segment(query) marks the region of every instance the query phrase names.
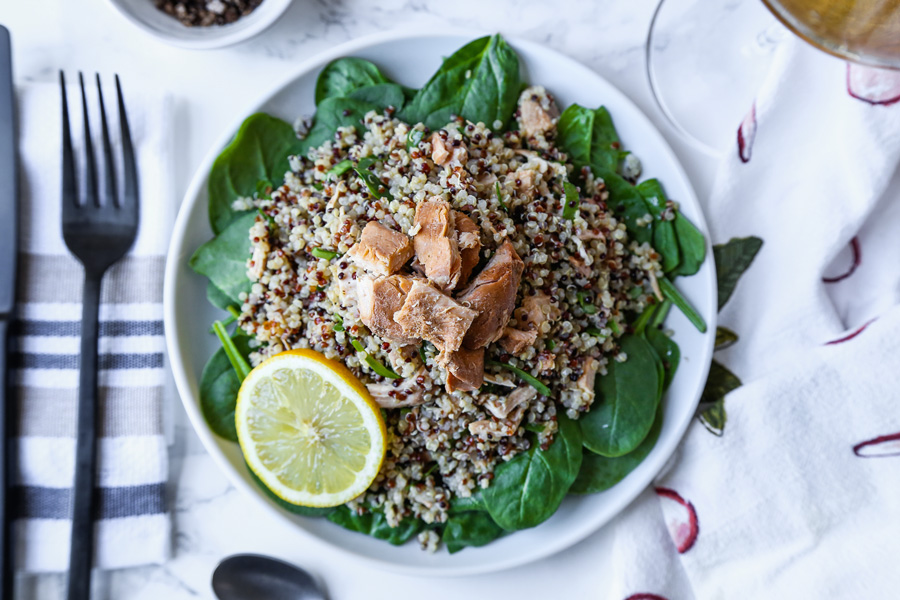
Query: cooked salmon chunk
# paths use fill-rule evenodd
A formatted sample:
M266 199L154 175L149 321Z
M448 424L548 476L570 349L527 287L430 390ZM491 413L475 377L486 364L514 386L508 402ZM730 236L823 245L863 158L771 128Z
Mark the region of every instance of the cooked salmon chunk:
M477 312L477 316L467 334L464 341L465 347L469 349L482 348L500 337L514 309L516 296L524 266L510 241L505 239L490 261L458 298L461 303Z
M383 339L395 342L404 345L416 343L417 339L405 334L402 327L394 320L394 315L402 307L413 282L411 278L402 275L374 278L367 275L358 279L357 289L360 314L360 319L372 333Z
M444 367L447 371L446 389L449 394L457 390L464 391L475 391L484 383L484 349L468 350L462 348L454 352L440 354L437 359L438 364Z
M523 91L519 99L519 123L521 132L524 137L531 137L537 134L544 134L555 126L559 111L555 103L543 86L532 86Z
M444 139L445 136L449 137L446 132L435 131L430 139L432 146L432 159L435 164L442 166L452 162L458 164L463 164L467 161L468 157L467 147L462 140L455 140L459 143L454 146L452 142L448 139Z
M523 299L521 307L516 310L515 315L519 323L519 328L529 329L541 332L542 326L546 323L551 323L560 317L560 310L557 305L552 302L550 296L542 292L538 292L533 295L527 296Z
M453 212L448 202L440 197L433 197L417 205L413 230L416 232L413 243L416 257L424 269L427 278L443 290L451 290L455 288L461 276L461 258L456 237Z
M510 327L504 327L502 338L499 339L499 343L504 350L513 355L517 355L523 352L526 348L535 343L537 336L537 331L533 330L525 331Z
M529 385L524 385L518 387L506 396L490 399L484 405L487 410L494 416L499 419L504 419L516 408L523 405L526 405L537 396L537 390Z
M471 218L463 213L457 211L453 211L458 246L461 259L461 270L458 285L464 285L468 280L472 272L479 262L481 245L481 233L480 229Z
M354 262L369 272L378 275L392 275L402 268L407 261L414 255L413 246L408 236L400 232L391 229L377 222L372 221L366 225L358 243L351 247L347 254Z
M406 336L424 339L432 343L441 352L453 353L460 348L464 337L477 315L475 311L463 306L436 288L419 280L415 279L401 309L394 314L394 319L402 328Z

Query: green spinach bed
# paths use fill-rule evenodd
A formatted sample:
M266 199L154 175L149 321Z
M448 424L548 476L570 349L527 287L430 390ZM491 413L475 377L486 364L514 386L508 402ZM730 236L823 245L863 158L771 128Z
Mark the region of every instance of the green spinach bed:
M560 114L557 127L558 145L566 151L575 168L567 192L587 169L604 180L609 192L608 206L626 225L630 238L651 244L659 254L666 276L658 282L664 300L631 317L629 327L618 340L629 358L623 363L610 362L607 374L596 379L596 404L577 422L559 413L559 432L545 449L533 442L531 448L497 467L492 484L468 499L456 498L445 523L431 525L410 517L393 529L377 507L360 514L344 506L331 509L313 509L291 505L264 491L285 510L305 516L323 516L342 527L401 545L425 529L438 530L449 552L484 545L508 533L538 525L552 516L567 494L590 494L609 489L628 475L651 451L661 430L663 396L679 365L679 346L661 329L671 306L679 308L702 333L707 325L672 283L676 277L694 275L706 258L706 239L668 200L661 183L653 178L636 184L623 176L626 152L607 109L571 105ZM264 113L250 116L212 166L208 183L210 224L216 237L199 248L189 262L195 271L208 278L208 301L231 314L211 327L223 345L203 368L200 386L201 406L210 427L220 437L236 442L234 411L239 384L248 371L247 358L253 342L239 328L230 336L226 328L237 318L240 293L250 290L246 270L249 231L257 212L236 210L236 199L266 194L281 185L290 154L301 154L331 138L339 126L355 126L369 110L392 111L399 119L437 130L455 115L501 129L514 127L517 98L524 85L516 52L498 35L471 41L448 58L421 89L410 89L389 80L375 64L358 58L340 58L322 69L315 90L316 114L308 133L300 140L290 124ZM577 191L567 203L567 210L577 210Z

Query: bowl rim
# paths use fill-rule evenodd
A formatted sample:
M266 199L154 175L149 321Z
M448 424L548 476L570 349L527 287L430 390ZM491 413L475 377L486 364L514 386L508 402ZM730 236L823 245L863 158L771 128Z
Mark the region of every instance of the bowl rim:
M106 0L107 4L118 14L146 35L173 46L191 50L212 50L232 46L255 37L270 27L286 12L293 0L266 0L249 15L244 19L251 19L259 12L258 18L249 23L241 24L240 19L231 24L220 26L212 30L208 28L191 28L195 31L211 31L222 32L224 27L230 29L221 35L213 36L199 35L193 38L182 38L150 26L137 16L120 0ZM268 10L262 8L266 6Z
M184 249L185 233L189 223L189 216L201 190L206 185L210 168L221 151L231 140L245 118L260 109L295 80L333 60L376 45L407 39L438 37L464 37L472 40L491 34L477 29L425 27L412 32L403 30L379 32L353 39L306 59L246 107L215 142L196 169L182 200L172 232L165 268L163 300L166 345L170 364L180 398L194 430L220 470L224 472L230 483L254 499L256 503L306 538L327 546L376 568L385 568L404 575L432 577L455 577L485 574L510 569L553 555L583 540L610 522L630 505L664 469L674 454L694 417L694 411L686 412L670 425L674 433L669 444L663 447L659 463L640 480L632 483L633 492L606 520L558 536L534 551L481 564L446 567L407 565L367 555L325 539L297 524L295 516L269 502L262 492L237 473L207 423L191 389L190 378L183 368L183 353L171 328L175 322L176 293L175 288L179 262L190 257L194 248ZM700 381L706 381L712 359L717 321L716 302L716 273L708 224L693 186L680 161L657 127L625 93L580 61L539 43L515 37L504 36L510 45L550 53L554 58L604 81L621 102L628 104L634 112L646 121L655 137L653 141L684 182L692 203L698 210L694 223L706 237L707 260L713 285L708 286L706 299L712 310L705 316L708 326L703 345L698 347L701 359ZM703 390L702 383L695 391L690 405L697 406Z

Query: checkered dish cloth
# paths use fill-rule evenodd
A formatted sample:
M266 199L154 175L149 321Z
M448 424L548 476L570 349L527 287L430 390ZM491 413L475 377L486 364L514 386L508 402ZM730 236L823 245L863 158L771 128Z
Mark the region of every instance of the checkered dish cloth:
M138 164L141 210L139 235L129 255L109 270L103 282L100 311L98 461L95 565L106 569L163 562L170 554L170 521L166 506L167 450L163 424L163 399L165 382L162 301L164 256L174 208L172 184L171 103L167 97L133 93L126 77L123 82ZM61 233L61 111L58 85L32 84L19 89L20 165L22 175L18 302L18 318L14 327L13 381L19 410L16 433L19 469L15 487L19 568L34 572L66 571L68 563L76 429L83 276L81 264L66 250ZM71 123L77 155L83 146L80 93L75 87L69 89ZM113 85L107 80L105 100L114 136L119 132ZM99 134L96 89L87 90L94 135Z

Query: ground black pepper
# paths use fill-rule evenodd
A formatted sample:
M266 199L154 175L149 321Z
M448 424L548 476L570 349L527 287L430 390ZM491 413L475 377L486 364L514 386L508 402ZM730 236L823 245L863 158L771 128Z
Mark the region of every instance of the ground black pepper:
M184 25L189 27L223 25L232 23L249 14L261 4L263 0L156 0L157 8L180 21Z

